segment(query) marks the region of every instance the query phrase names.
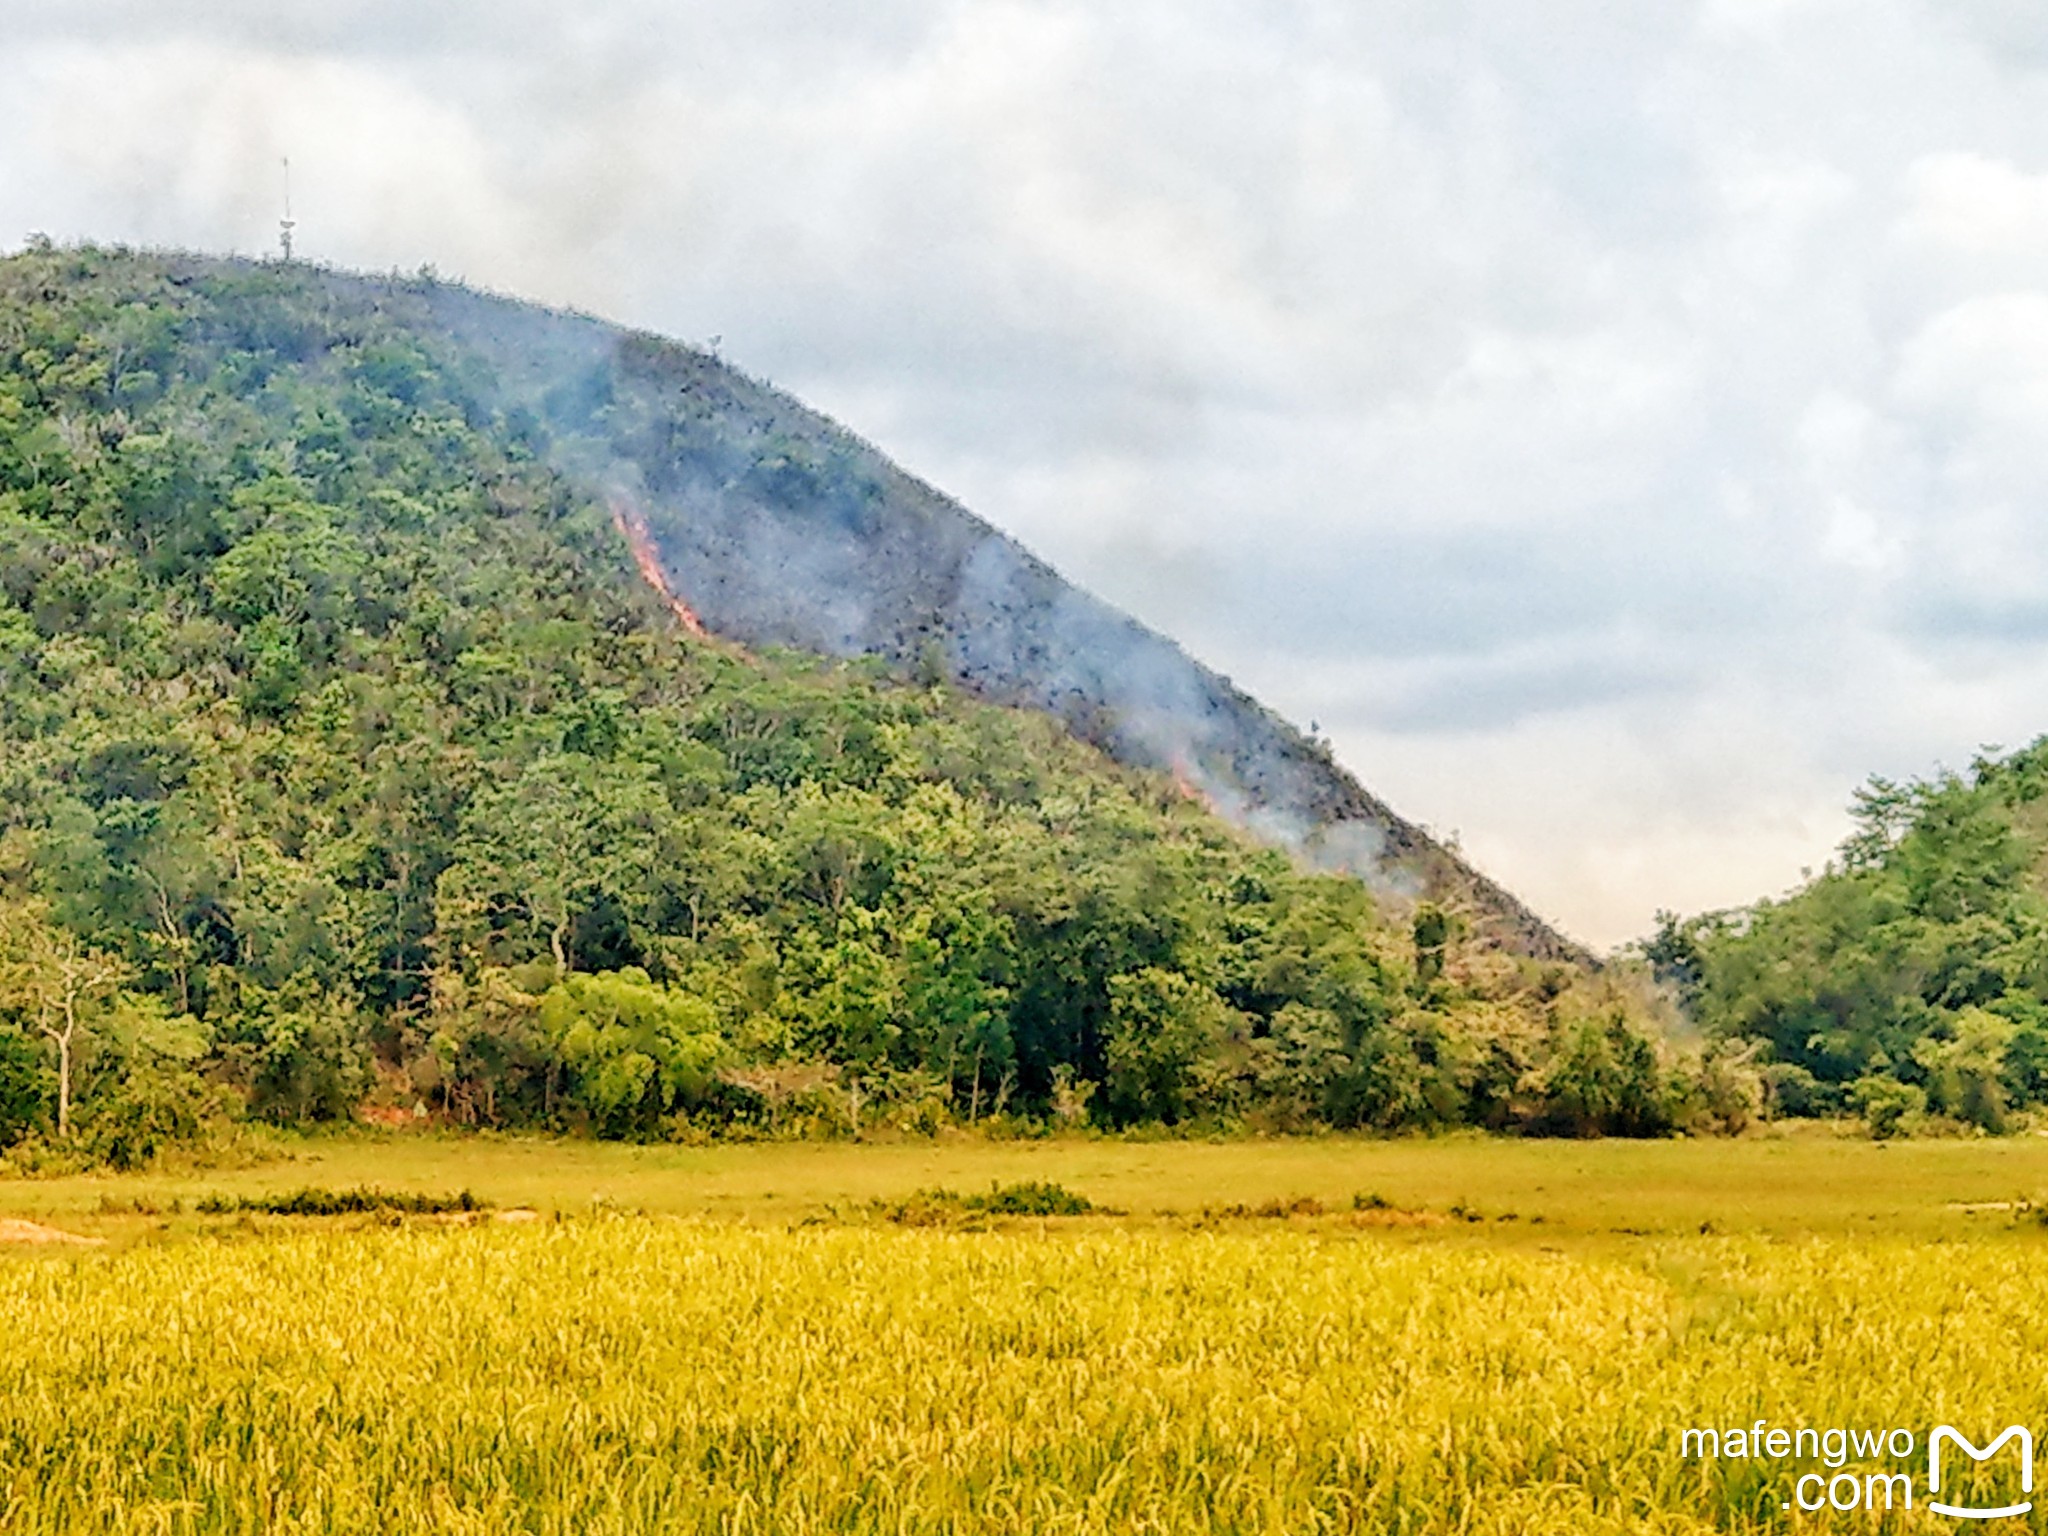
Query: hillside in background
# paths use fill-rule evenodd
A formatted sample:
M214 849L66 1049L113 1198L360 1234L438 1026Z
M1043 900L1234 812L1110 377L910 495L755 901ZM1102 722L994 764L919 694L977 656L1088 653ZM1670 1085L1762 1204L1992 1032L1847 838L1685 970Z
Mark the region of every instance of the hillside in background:
M1856 830L1834 865L1789 898L1683 920L1668 914L1646 952L1701 1025L1720 1042L1753 1042L1778 1114L1862 1113L1881 1131L1912 1128L1928 1112L1993 1131L2007 1128L2014 1110L2048 1103L2048 737L2021 752L1979 758L1969 771L1901 785L1875 778L1855 797Z
M692 353L431 283L124 253L38 250L0 264L0 1139L36 1126L131 1159L229 1105L288 1121L374 1110L638 1136L979 1121L1393 1126L1461 1123L1586 1133L1740 1121L1744 1085L1654 1043L1634 1002L1452 859L1392 822L1313 749L1163 643L1070 590L992 533L795 406ZM1295 841L1333 863L1348 838L1376 885L1317 869L1235 831L1191 786L1244 821L1329 814Z
M536 453L574 485L601 492L622 522L644 538L650 571L712 634L837 657L878 656L899 675L950 680L991 701L1043 710L1120 762L1171 774L1228 820L1324 869L1355 875L1398 903L1426 899L1458 908L1482 941L1541 958L1590 959L1509 894L1382 803L1315 743L1170 642L1067 582L1024 549L826 418L705 353L655 337L438 283L404 295L369 281L324 273L314 279L343 302L369 303L455 342L488 369L492 407L531 427Z

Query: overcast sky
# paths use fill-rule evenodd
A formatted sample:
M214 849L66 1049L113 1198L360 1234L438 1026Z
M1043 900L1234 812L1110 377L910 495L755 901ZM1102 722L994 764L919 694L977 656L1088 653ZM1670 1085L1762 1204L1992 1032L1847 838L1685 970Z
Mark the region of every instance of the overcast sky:
M1147 0L1104 3L539 0L0 0L0 246L30 234L251 252L273 248L288 153L302 255L347 266L439 272L698 341L805 397L1305 726L1315 721L1364 781L1581 937L1605 945L1643 934L1660 906L1690 911L1781 892L1827 858L1865 775L1922 773L2048 732L2048 8L2038 0L1390 0L1345 4Z

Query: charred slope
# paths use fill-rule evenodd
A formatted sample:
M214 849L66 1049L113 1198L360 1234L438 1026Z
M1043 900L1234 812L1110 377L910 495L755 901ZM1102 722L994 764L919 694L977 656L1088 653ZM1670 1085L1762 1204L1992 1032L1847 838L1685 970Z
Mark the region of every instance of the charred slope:
M442 284L394 284L330 274L334 285L383 291L380 302L414 304L483 363L503 406L555 468L604 492L684 618L749 646L781 645L837 656L873 655L908 673L949 678L992 700L1047 711L1121 761L1174 774L1234 823L1401 899L1433 898L1465 910L1478 933L1516 952L1579 962L1590 957L1508 893L1384 804L1311 740L1165 638L1069 583L1029 552L832 421L705 353L655 337Z

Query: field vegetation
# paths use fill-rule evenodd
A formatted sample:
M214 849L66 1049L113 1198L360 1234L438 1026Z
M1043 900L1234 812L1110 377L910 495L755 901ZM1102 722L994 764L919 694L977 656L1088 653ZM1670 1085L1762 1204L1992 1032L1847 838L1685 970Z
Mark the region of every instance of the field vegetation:
M10 1533L106 1531L1472 1531L1509 1533L1910 1528L1894 1517L1788 1510L1797 1474L1841 1466L1681 1454L1685 1428L1769 1423L1870 1429L2040 1422L2048 1397L2027 1364L2048 1341L2034 1298L2048 1238L2028 1210L1982 1208L2048 1178L2048 1154L2027 1141L1387 1142L644 1148L535 1142L389 1138L311 1144L289 1163L191 1176L133 1175L5 1185L5 1207L108 1240L101 1248L24 1247L0 1265L9 1347L0 1357L0 1506ZM441 1200L370 1200L356 1181L444 1180ZM1917 1462L1857 1455L1850 1473L1925 1474ZM1977 1475L1988 1499L2006 1468Z
M1291 1209L1307 1202L1338 1218L1364 1202L1444 1219L1425 1224L1432 1239L1611 1250L1648 1238L1744 1233L1786 1240L1815 1235L1959 1240L2029 1219L2022 1209L2048 1198L2048 1137L1918 1139L1887 1143L1816 1125L1788 1135L1719 1139L1556 1141L1459 1134L1439 1137L1152 1140L1057 1138L1024 1142L907 1138L891 1143L622 1144L546 1137L427 1134L275 1136L260 1159L197 1168L173 1159L149 1171L0 1180L0 1216L35 1220L126 1246L234 1227L200 1212L209 1200L254 1208L311 1189L439 1198L465 1193L494 1210L527 1209L572 1218L605 1212L708 1219L772 1227L860 1219L934 1189L967 1196L1038 1183L1073 1191L1133 1227L1198 1223L1229 1210Z

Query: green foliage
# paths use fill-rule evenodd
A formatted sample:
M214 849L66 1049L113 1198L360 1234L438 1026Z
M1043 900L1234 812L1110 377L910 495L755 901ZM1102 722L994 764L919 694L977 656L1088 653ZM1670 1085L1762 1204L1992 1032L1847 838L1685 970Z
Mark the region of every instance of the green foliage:
M1187 1117L1196 1106L1195 1069L1216 1050L1226 1026L1225 1008L1213 991L1184 973L1154 966L1111 978L1109 985L1110 1007L1105 1053L1107 1072L1106 1083L1112 1110L1125 1120L1157 1120L1170 1123Z
M1426 985L1435 981L1442 973L1447 946L1453 934L1453 923L1450 915L1438 903L1425 901L1418 906L1412 920L1411 929L1415 950L1415 965L1418 981Z
M12 1029L0 1028L0 1150L47 1123L55 1095L41 1049L36 1043Z
M1653 1135L1669 1130L1674 1124L1673 1108L1659 1062L1649 1044L1618 1011L1566 1022L1541 1075L1552 1128L1572 1135Z
M1645 954L1710 1034L1727 1041L1753 1040L1769 1055L1763 1078L1777 1112L1819 1114L1857 1108L1878 1134L1893 1135L1926 1112L1993 1132L2008 1129L2015 1110L2048 1103L2048 901L2042 894L2048 740L2003 758L1980 758L1969 773L1904 784L1875 778L1855 796L1853 832L1835 866L1783 901L1684 921L1665 915Z
M273 990L239 975L218 978L219 1046L217 1060L222 1076L243 1089L250 1112L264 1119L285 1124L344 1120L360 1097L366 1081L358 1015L345 994L322 987L303 973Z
M566 1105L604 1135L623 1136L653 1134L663 1116L702 1100L726 1051L712 1007L701 1000L657 987L643 970L569 978L549 990L539 1003L539 1022L567 1076Z
M869 664L739 652L689 636L641 581L607 508L539 462L536 412L505 409L485 370L437 325L416 284L345 286L320 273L39 248L0 267L0 902L38 901L39 924L110 967L80 1029L80 1125L128 1160L183 1134L219 1095L272 1122L336 1121L369 1107L478 1125L580 1126L605 1136L834 1133L1025 1120L1648 1131L1664 1124L1635 1080L1682 1069L1629 1012L1587 1044L1570 1021L1621 1000L1585 977L1484 953L1448 909L1382 913L1364 888L1255 848L1158 779L1120 769L1043 717L995 709L941 687L893 684ZM804 500L853 534L871 518L875 492L845 463L789 443L748 448L708 410L674 448L699 470ZM611 369L663 377L678 361L641 339L545 410L638 432ZM1977 838L1989 877L1931 865L1907 882L1929 905L1981 918L2010 852ZM42 1082L17 1045L0 1054L0 1133L47 1119ZM2048 1039L2035 1020L2006 1043L2010 1074L2048 1072ZM21 986L0 997L0 1036L45 1045ZM1958 1055L1956 1101L1990 1105Z
M1055 1182L1033 1180L993 1186L988 1193L969 1196L964 1202L968 1208L993 1214L1039 1216L1072 1216L1089 1214L1097 1208L1089 1199Z
M1087 1198L1056 1182L1031 1180L1008 1184L994 1183L987 1192L963 1195L947 1188L920 1190L903 1200L876 1202L873 1208L884 1218L903 1225L918 1226L948 1225L979 1216L1071 1217L1091 1214L1101 1209Z
M203 1214L259 1214L322 1217L370 1214L421 1215L465 1214L486 1210L490 1205L466 1189L452 1196L389 1191L365 1186L347 1190L332 1190L310 1187L282 1195L226 1197L212 1195L201 1200L196 1208Z
M1873 1137L1880 1140L1889 1139L1916 1128L1926 1108L1927 1096L1923 1088L1883 1075L1871 1075L1857 1080L1850 1088L1850 1099L1866 1121Z
M80 1118L79 1136L82 1149L89 1162L122 1171L146 1167L168 1152L202 1142L225 1118L217 1098L197 1076L189 1072L141 1070L126 1075L117 1085L93 1098Z

